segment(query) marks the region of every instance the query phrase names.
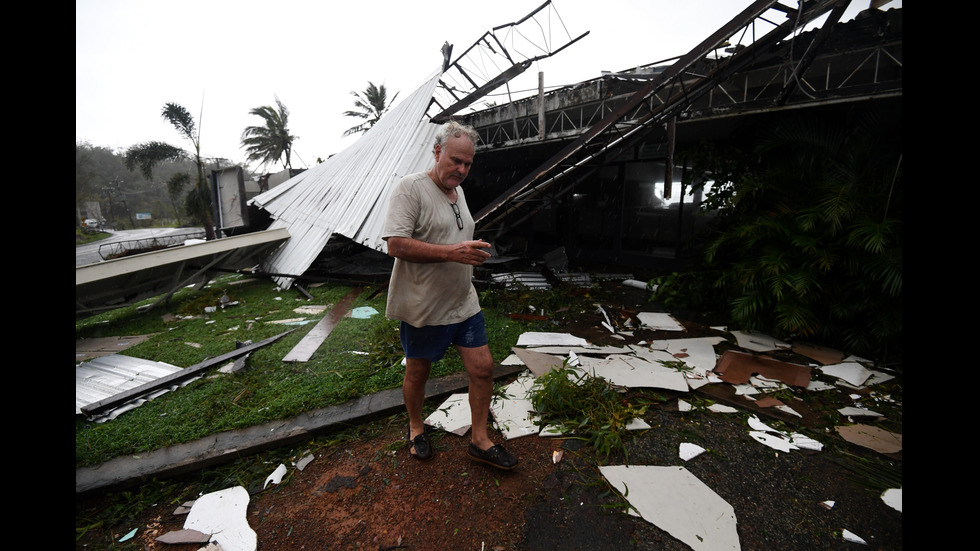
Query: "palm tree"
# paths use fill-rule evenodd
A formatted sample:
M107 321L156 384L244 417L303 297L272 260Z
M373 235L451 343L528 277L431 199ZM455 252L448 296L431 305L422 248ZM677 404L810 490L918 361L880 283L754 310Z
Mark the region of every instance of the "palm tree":
M351 93L356 99L354 104L360 110L356 111L348 110L343 115L366 120L364 122L345 131L343 135L347 136L368 130L385 114L397 97L397 91L389 103L387 99L387 91L385 85L378 87L373 83L369 81L368 86L363 92L352 91Z
M173 125L182 136L191 142L194 147L194 157L197 169L197 181L195 186L187 196L185 205L190 216L204 226L207 240L211 240L216 237L214 229L211 207L211 193L205 176L204 167L200 151L200 133L191 114L183 106L173 103L167 103L162 111L161 116Z
M243 131L241 140L242 144L248 155L246 161L259 161L262 165L278 161L282 162L284 168L291 169L291 149L293 141L298 138L290 135L287 127L288 119L288 110L276 96L277 109L271 106L263 106L252 109L249 113L258 116L264 120L264 126L249 126Z

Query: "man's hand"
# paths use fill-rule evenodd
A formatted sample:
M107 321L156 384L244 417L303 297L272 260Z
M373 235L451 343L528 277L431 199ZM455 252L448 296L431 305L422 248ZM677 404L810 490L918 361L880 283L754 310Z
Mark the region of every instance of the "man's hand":
M440 262L454 262L477 266L481 265L492 255L484 249L492 248L492 245L482 240L463 241L455 244L439 245L431 244L404 237L392 237L387 240L389 255L396 258L401 258L408 261L421 263Z
M483 264L487 259L491 257L490 253L483 249L489 249L492 245L482 240L475 240L461 242L451 246L452 248L449 253L449 261L478 266Z

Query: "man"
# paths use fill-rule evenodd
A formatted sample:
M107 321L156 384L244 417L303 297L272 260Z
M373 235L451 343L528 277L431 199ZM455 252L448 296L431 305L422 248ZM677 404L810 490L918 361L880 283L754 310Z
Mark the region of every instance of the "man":
M471 436L468 453L471 458L504 469L513 469L519 461L501 445L494 445L487 432L489 408L492 399L494 362L488 344L483 315L472 280L473 266L481 265L491 254L485 250L492 245L481 240L473 240L474 224L461 187L472 165L478 134L471 128L452 121L443 126L436 135L433 167L427 171L403 177L393 192L383 234L390 256L395 257L385 315L400 322L400 335L406 358L403 395L410 422L409 443L412 455L421 461L431 459L433 450L422 417L424 389L432 363L441 359L451 344L458 350L469 378L469 402L472 417Z

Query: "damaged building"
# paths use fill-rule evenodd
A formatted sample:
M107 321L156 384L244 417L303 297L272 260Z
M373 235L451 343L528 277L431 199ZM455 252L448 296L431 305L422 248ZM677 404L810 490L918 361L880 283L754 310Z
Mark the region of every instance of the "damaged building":
M756 2L684 56L598 77L572 86L534 95L500 105L476 109L484 95L528 68L534 60L511 60L506 48L507 24L489 32L453 61L444 46L444 66L352 147L267 194L255 198L252 205L269 213L272 227L287 226L293 238L264 265L270 273L301 274L319 258L331 239L385 252L379 233L387 201L387 190L404 174L429 168L435 124L453 118L473 126L481 136L476 162L466 182L467 196L477 222L477 235L493 243L499 253L538 260L558 248L572 261L658 268L681 265L684 247L711 217L699 214L704 187L687 185L687 169L680 161L684 151L706 141L722 142L748 124L765 124L804 110L821 116L873 106L902 111L902 10L869 8L850 21L838 22L849 1L804 2L802 11L775 1ZM482 49L504 57L502 73L482 81L472 76L466 63ZM580 34L545 55L555 55L584 38ZM313 201L321 205L315 220L303 220ZM809 29L805 25L823 16L823 23Z
M499 254L537 261L557 252L570 263L674 270L685 263L686 246L712 218L700 209L705 187L690 184L690 167L683 165L684 153L704 142L722 143L747 126L773 124L782 118L803 112L828 117L855 110L881 108L902 115L902 10L876 0L851 21L840 21L851 0L813 0L797 3L757 0L685 55L622 71L604 73L593 79L545 93L541 74L538 94L490 106L486 96L528 70L540 58L564 55L566 49L585 48L588 32L534 48L512 47L512 40L526 36L521 27L548 25L549 1L519 21L495 27L458 55L445 43L442 60L422 83L346 150L249 199L241 215L215 218L242 220L237 226L218 228L225 235L276 231L276 245L254 261L284 288L312 272L335 273L352 269L352 255L386 266L386 246L380 235L391 189L402 176L430 168L433 138L439 124L452 118L473 126L481 136L475 163L466 183L467 198L477 224L477 236L493 243ZM516 51L541 51L536 58L517 58Z

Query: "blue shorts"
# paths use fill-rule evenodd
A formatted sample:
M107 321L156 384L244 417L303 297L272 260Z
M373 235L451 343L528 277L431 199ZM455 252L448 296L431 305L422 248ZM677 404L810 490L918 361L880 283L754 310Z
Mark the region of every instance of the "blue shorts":
M488 339L485 326L485 319L481 311L462 322L448 325L430 326L418 328L404 322L400 322L400 337L403 349L407 358L423 358L433 362L440 361L451 344L466 348L475 348L488 344Z

